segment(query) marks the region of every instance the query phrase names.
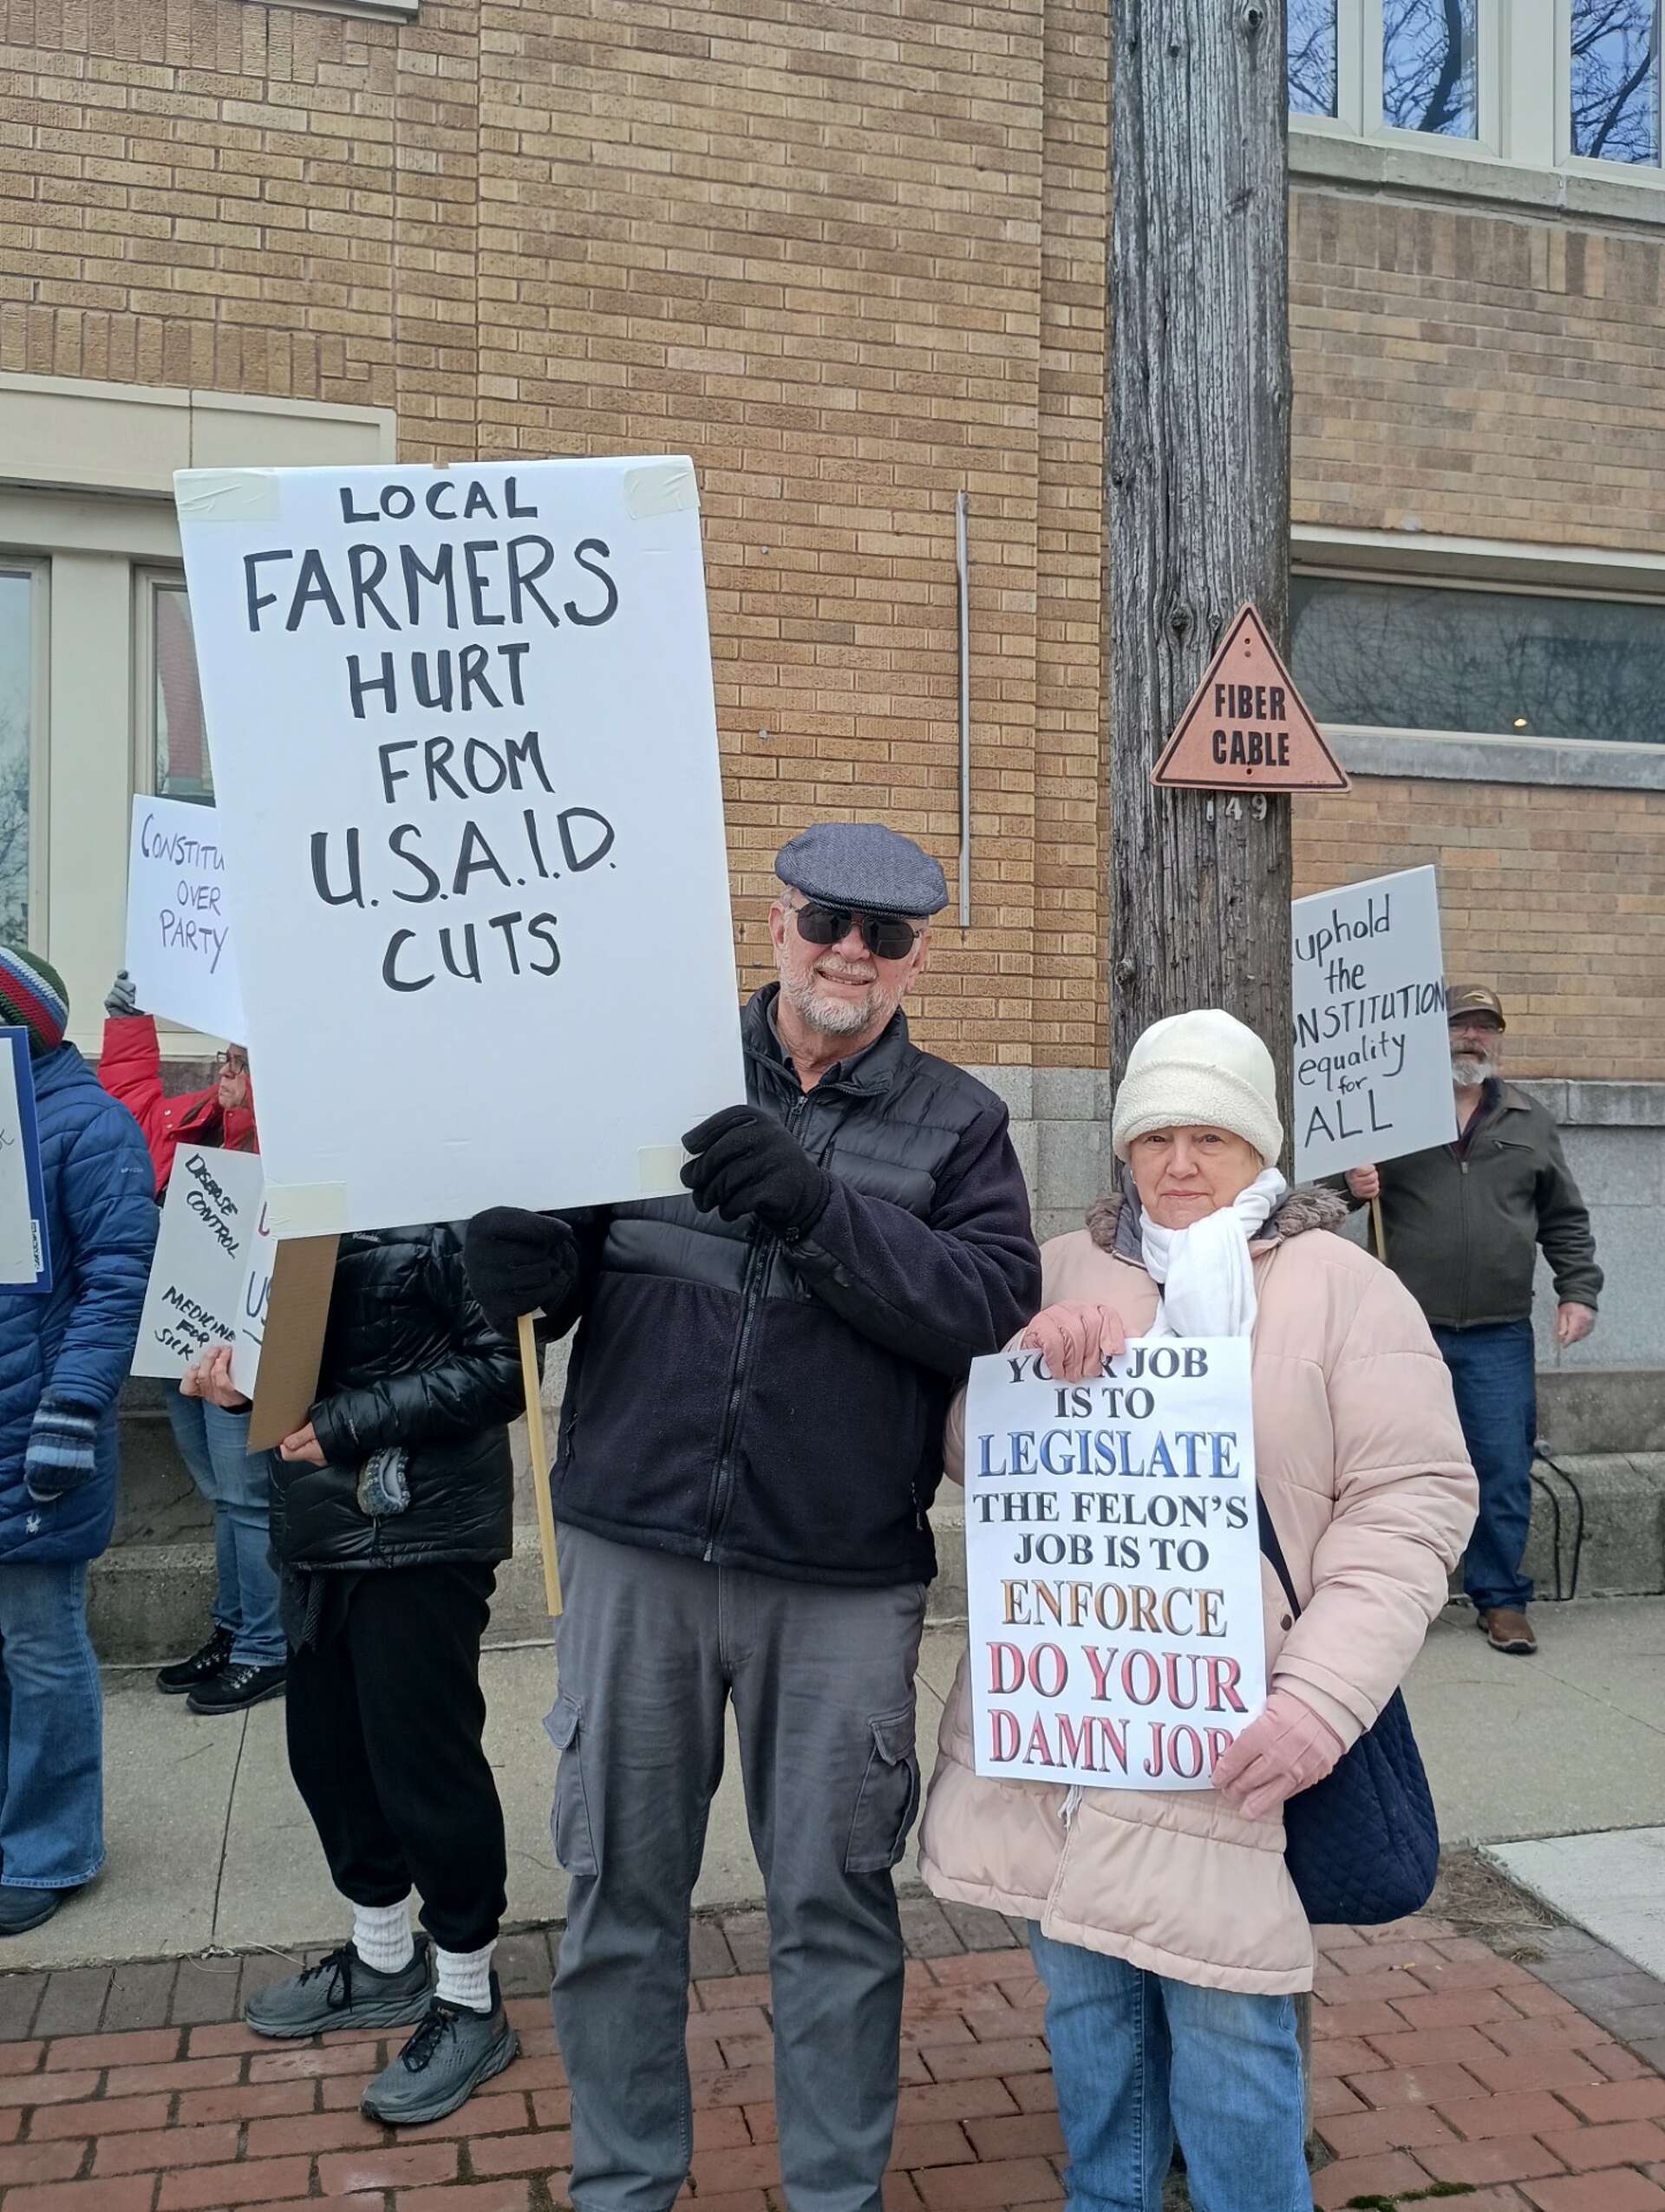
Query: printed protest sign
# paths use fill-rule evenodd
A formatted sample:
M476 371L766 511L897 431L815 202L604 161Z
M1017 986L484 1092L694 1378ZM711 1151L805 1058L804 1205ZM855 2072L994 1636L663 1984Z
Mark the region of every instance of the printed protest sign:
M137 1375L177 1377L212 1346L234 1341L240 1301L254 1246L264 1179L262 1160L254 1154L181 1145L176 1152L160 1226L132 1370Z
M36 1121L33 1076L26 1031L21 1026L0 1027L0 1288L31 1294L49 1292L53 1279Z
M185 801L140 796L134 799L130 841L125 965L133 979L138 1004L144 1010L218 1037L242 1042L245 1028L225 892L226 868L215 808Z
M678 1190L682 1132L744 1094L697 500L691 462L656 459L382 468L182 472L175 485L268 1177L267 1207L279 1237L465 1216L493 1201L546 1207L660 1195Z
M1051 1380L1035 1353L999 1354L973 1362L966 1406L965 1487L970 1647L976 1771L983 1775L1127 1789L1206 1789L1216 1761L1265 1702L1265 1658L1248 1342L1245 1339L1137 1340L1094 1381L1074 1387Z
M1453 1140L1457 1132L1445 1002L1437 884L1434 869L1424 866L1293 902L1294 1117L1296 1172L1303 1180L1395 1158Z

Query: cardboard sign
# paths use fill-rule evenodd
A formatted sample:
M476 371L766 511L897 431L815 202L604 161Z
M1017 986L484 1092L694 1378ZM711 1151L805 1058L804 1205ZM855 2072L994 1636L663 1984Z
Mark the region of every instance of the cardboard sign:
M1321 793L1345 792L1349 780L1329 749L1253 604L1244 604L1217 652L1153 771L1151 783L1166 787Z
M1423 866L1293 902L1294 1122L1296 1173L1303 1181L1454 1141L1457 1132L1445 998L1437 883L1433 868Z
M232 1378L238 1389L252 1400L249 1442L251 1451L269 1449L304 1425L317 1387L339 1240L334 1234L280 1242L264 1200L256 1217L248 1258L233 1318Z
M138 1004L146 1011L227 1041L244 1042L246 1028L230 926L225 856L215 808L184 801L141 796L134 798L131 828L125 965L133 979Z
M257 1154L181 1145L175 1152L131 1370L136 1375L177 1378L215 1344L234 1341L238 1313L252 1255L264 1182L263 1164Z
M21 1026L0 1027L0 1289L41 1295L52 1289L53 1274L36 1113L35 1093L27 1031Z
M268 1209L279 1237L463 1217L495 1202L545 1209L677 1191L684 1130L744 1093L697 499L686 458L180 473L176 489L252 1061L258 1073Z
M966 1411L965 1487L970 1646L976 1771L983 1775L1120 1789L1207 1789L1216 1761L1265 1702L1265 1654L1248 1341L1153 1338L1136 1341L1094 1382L1071 1387L1050 1380L1037 1354L1002 1354L973 1362Z

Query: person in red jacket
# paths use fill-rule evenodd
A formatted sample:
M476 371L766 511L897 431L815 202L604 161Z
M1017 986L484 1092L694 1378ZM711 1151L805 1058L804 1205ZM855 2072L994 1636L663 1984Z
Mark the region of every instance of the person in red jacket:
M166 1398L169 1423L191 1477L214 1511L216 1590L212 1631L196 1652L158 1672L157 1685L166 1693L184 1695L194 1713L235 1713L281 1693L286 1685L286 1645L280 1620L278 1581L270 1559L271 1453L248 1452L249 1415L172 1392ZM140 1126L155 1169L158 1200L165 1195L180 1145L257 1152L258 1143L246 1051L232 1044L219 1059L214 1083L202 1090L166 1096L155 1021L138 1008L131 979L123 970L108 994L99 1074L105 1089L128 1108Z
M159 1040L153 1017L138 1008L130 975L121 971L105 1002L106 1017L98 1073L105 1089L127 1107L140 1125L155 1167L158 1199L166 1193L178 1145L182 1141L232 1151L259 1151L246 1050L230 1044L217 1063L215 1081L206 1088L169 1096L163 1092Z

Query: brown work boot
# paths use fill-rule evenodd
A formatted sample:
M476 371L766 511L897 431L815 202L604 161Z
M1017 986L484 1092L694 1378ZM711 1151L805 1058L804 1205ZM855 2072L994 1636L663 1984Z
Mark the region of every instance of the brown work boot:
M1538 1648L1536 1635L1523 1608L1496 1608L1478 1613L1477 1624L1485 1634L1492 1649L1509 1655L1534 1655Z

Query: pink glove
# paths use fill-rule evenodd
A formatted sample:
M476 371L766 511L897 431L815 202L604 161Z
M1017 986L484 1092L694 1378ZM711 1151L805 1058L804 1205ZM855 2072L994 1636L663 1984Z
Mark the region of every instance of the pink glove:
M1266 1819L1289 1798L1327 1776L1346 1749L1335 1730L1287 1688L1274 1688L1260 1714L1237 1737L1212 1770L1212 1786L1248 1819Z

